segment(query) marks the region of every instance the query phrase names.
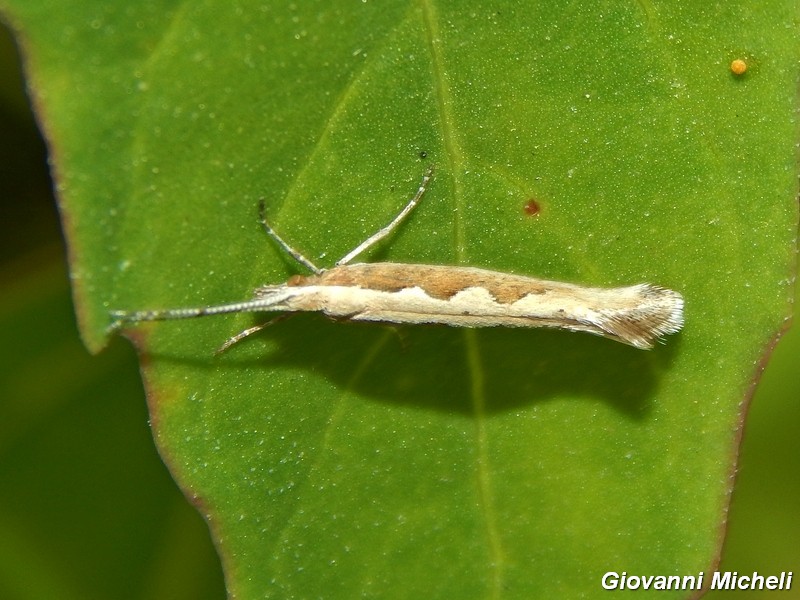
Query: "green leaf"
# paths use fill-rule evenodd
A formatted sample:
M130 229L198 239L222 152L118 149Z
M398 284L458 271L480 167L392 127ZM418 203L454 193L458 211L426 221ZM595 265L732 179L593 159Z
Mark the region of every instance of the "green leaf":
M225 339L255 322L248 314L144 326L130 332L140 350L156 438L173 474L206 515L216 536L232 594L239 598L324 596L549 598L599 596L604 572L687 575L710 569L718 554L744 408L765 355L788 314L797 225L796 106L796 3L774 0L754 11L737 2L717 6L528 4L362 2L135 4L2 0L20 33L57 172L82 333L91 349L102 347L109 310L207 305L247 298L257 285L281 282L298 269L258 229L255 206L262 196L274 227L319 265L329 266L389 220L414 192L427 165L436 163L436 178L417 213L370 260L469 265L594 285L619 285L649 281L679 290L686 297L686 330L648 353L600 339L559 332L365 326L333 323L315 315L298 315L216 359L212 353ZM730 61L742 57L751 66L742 77L730 73ZM542 207L536 218L523 210L532 198Z

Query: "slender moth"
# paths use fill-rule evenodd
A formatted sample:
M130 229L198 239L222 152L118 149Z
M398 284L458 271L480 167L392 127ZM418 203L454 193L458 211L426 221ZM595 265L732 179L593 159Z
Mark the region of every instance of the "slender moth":
M206 307L140 311L113 311L110 332L143 321L179 319L227 313L280 311L284 315L240 332L225 342L220 351L294 312L321 312L334 319L411 324L435 323L463 327L550 327L599 335L642 349L652 348L654 341L664 335L678 332L683 325L683 298L678 292L650 284L613 288L599 288L539 279L472 267L393 263L349 264L352 260L392 233L422 199L433 172L432 167L425 174L415 195L390 223L363 242L328 269L319 268L280 237L266 221L263 201L259 204L260 222L265 231L285 252L311 271L311 275L293 275L284 284L259 286L250 300Z

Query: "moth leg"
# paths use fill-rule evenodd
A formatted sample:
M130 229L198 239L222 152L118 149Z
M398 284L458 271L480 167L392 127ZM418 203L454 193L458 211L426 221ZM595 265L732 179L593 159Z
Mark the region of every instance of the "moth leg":
M404 353L408 351L411 345L410 343L408 334L406 329L395 325L387 325L386 328L388 332L397 338L401 351Z
M316 274L320 274L322 270L312 263L312 262L282 239L268 223L265 214L265 203L262 198L259 203L259 220L266 233L276 242L280 245L283 250L298 262L303 265Z
M287 319L296 314L292 312L287 312L258 325L248 328L238 333L227 340L215 351L215 356L221 354L229 349L230 347L249 336L258 332L274 324Z
M391 222L359 245L345 256L336 262L337 266L345 265L362 253L374 245L393 232L396 228L407 216L412 211L422 198L433 175L434 167L432 164L426 171L424 175L421 183L415 195Z

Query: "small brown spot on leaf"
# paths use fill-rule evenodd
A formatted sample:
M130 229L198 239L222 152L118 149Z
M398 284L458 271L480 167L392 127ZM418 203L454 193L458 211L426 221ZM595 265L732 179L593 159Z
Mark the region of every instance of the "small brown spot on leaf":
M523 211L526 215L531 216L538 216L541 211L541 206L539 202L534 198L529 198L526 202L523 207Z

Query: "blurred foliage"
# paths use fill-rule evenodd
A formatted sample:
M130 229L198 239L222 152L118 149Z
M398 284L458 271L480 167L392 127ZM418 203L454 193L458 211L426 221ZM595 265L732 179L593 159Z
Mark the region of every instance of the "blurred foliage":
M780 341L766 368L752 401L745 426L737 479L729 516L729 526L720 569L746 574L758 571L763 574L773 574L792 570L796 579L800 574L800 450L800 377L797 370L800 365L800 327L794 326ZM734 597L738 599L800 598L800 585L795 583L792 591L716 591L705 596L710 600ZM800 318L800 312L795 309L795 322Z
M225 595L220 566L203 520L177 489L154 448L135 353L124 340L117 340L102 355L91 357L78 338L55 207L47 171L44 145L39 137L22 88L17 57L7 30L0 30L0 306L0 540L0 598L6 600L51 599L222 599Z

